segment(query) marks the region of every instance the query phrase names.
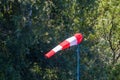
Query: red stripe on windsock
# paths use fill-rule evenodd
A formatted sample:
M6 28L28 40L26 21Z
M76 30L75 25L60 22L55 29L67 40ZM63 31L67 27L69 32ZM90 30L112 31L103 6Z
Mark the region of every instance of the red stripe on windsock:
M49 58L55 54L56 53L52 50L50 51L46 54L45 55L46 58Z
M75 36L77 40L77 44L81 43L83 39L83 38L82 34L78 33L77 33L73 36Z
M62 50L63 50L70 47L70 43L69 42L65 40L65 41L62 42L58 45L62 46Z

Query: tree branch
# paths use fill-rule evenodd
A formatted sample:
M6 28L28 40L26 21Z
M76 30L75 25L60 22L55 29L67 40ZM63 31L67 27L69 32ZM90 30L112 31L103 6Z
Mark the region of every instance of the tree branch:
M120 57L120 52L116 58L116 62Z
M112 64L115 64L115 55L116 57L115 53L116 55L115 50L113 47L111 38L112 36L112 30L114 26L112 25L114 24L113 21L114 18L112 16L112 22L111 20L112 27L111 27L108 39L109 45L110 43L110 47L113 53L113 57L112 61L113 59Z

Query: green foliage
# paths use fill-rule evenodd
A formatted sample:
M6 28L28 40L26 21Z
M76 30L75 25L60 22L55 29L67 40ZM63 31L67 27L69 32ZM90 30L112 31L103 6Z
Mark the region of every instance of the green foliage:
M76 80L76 51L75 53L77 47L73 47L66 50L60 52L50 59L45 59L44 54L62 41L77 32L81 32L84 36L84 40L80 47L80 70L81 68L80 75L82 80L119 80L120 78L120 36L119 38L120 32L120 5L120 1L110 0L111 1L105 0L75 0L28 0L0 0L0 80Z

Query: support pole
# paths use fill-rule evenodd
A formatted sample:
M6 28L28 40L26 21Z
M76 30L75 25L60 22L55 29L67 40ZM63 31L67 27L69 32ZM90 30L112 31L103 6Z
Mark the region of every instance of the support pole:
M77 50L77 80L80 80L80 45L78 45L76 52Z

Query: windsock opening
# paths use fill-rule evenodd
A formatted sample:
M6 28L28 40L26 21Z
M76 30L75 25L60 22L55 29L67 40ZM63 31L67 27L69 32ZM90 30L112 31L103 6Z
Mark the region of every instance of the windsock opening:
M75 36L77 40L77 44L80 44L81 43L83 39L83 35L81 33L77 33L73 36Z

